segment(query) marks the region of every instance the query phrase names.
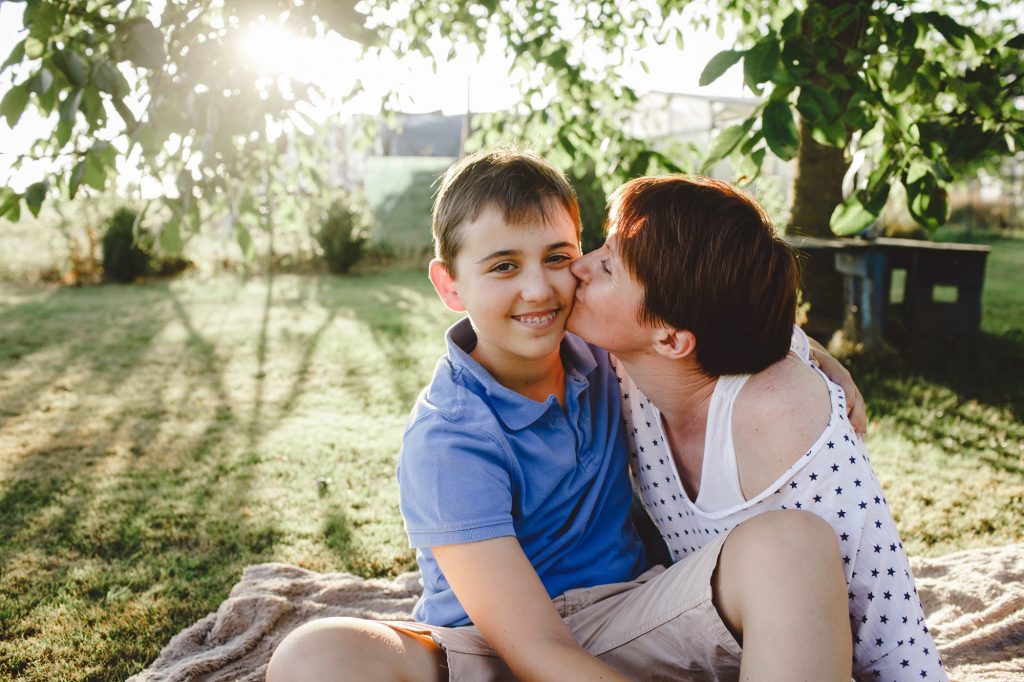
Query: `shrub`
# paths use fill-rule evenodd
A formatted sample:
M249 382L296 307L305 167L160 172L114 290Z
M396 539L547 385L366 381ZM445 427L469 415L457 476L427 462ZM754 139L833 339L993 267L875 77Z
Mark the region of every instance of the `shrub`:
M577 195L580 211L582 227L581 243L583 254L600 247L604 242L604 224L606 217L606 195L600 179L592 168L588 168L585 172L581 173L570 171L568 177Z
M314 236L322 251L322 256L330 271L339 274L347 273L366 253L368 237L367 229L368 223L367 212L350 197L346 195L332 203L321 223L320 229Z
M146 273L148 262L148 256L135 239L134 228L138 215L135 211L125 208L120 208L106 221L106 227L101 243L103 268L106 276L120 282L130 282Z

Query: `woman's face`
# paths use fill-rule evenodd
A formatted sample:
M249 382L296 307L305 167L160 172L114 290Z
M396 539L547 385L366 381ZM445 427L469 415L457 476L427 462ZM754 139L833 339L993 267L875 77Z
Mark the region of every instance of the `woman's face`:
M620 259L616 246L617 235L612 230L603 246L575 260L571 266L571 272L579 280L572 312L567 323L567 329L589 342L602 347L611 352L622 354L647 348L651 341L651 328L639 322L639 313L644 294L643 288L631 276Z

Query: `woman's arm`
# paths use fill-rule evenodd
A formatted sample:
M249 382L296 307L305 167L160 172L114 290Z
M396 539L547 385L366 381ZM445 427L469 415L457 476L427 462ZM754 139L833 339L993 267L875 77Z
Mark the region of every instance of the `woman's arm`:
M514 537L501 537L478 542L433 547L432 550L440 568L470 618L495 650L520 680L595 680L616 681L628 679L587 652L576 642L558 614L539 578Z

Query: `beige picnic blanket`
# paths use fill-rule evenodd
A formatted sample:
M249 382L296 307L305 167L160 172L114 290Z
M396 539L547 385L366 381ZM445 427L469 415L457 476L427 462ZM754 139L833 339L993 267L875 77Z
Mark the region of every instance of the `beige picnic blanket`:
M317 573L284 564L268 563L250 566L218 609L174 637L148 669L130 678L129 682L213 681L262 681L268 660L277 644L292 629L313 618L343 615L382 619L408 619L420 591L417 573L406 573L392 580L366 580L344 573ZM937 558L911 561L929 625L953 682L1024 681L1024 543L998 548L969 550Z

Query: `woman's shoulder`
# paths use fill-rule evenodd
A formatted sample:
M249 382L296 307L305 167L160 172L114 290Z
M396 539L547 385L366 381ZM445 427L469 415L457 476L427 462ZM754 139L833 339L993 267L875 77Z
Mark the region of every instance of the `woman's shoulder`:
M756 418L768 418L791 412L802 413L805 409L827 415L831 408L830 392L825 378L810 365L791 355L773 364L761 372L751 375L740 394L737 405L742 401L744 409L750 412L749 417Z
M732 423L736 456L745 495L760 492L759 485L767 486L812 448L828 427L832 411L832 400L826 380L814 369L799 359L788 357L750 377L736 399Z

